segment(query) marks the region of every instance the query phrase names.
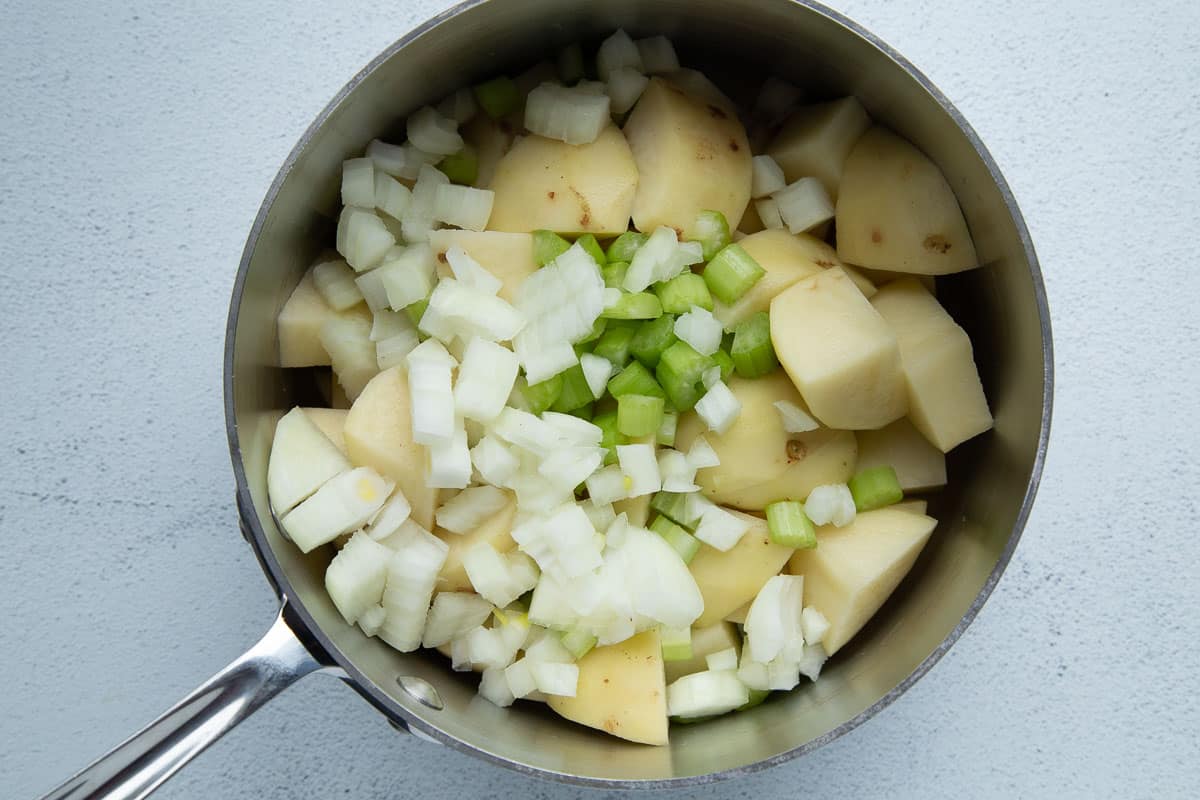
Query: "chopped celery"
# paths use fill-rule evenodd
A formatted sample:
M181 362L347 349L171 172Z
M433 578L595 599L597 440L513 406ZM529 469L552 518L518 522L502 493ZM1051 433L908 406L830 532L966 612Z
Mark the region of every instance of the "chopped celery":
M587 654L597 643L597 638L583 630L576 628L572 628L560 633L561 645L577 660Z
M571 243L557 234L548 230L541 229L532 231L532 238L533 254L535 262L539 267L546 265L570 248Z
M623 394L634 394L665 398L664 390L656 381L654 377L641 363L634 361L613 377L608 384L608 391L614 397L619 399Z
M693 518L692 508L694 504L689 501L688 495L680 493L668 492L657 492L651 500L651 508L659 514L666 517L677 524L689 530L694 530L699 521L698 518Z
M575 243L580 245L596 262L598 266L603 267L607 262L605 255L596 238L593 234L587 233L577 238Z
M663 627L660 631L660 638L662 649L663 661L686 661L692 657L691 627L675 629Z
M734 339L730 354L738 375L745 378L757 378L774 371L779 365L770 337L770 326L768 312L760 311L739 323L735 328Z
M452 183L470 186L475 182L478 175L478 156L476 150L469 145L465 145L461 150L444 158L438 163L437 167Z
M584 420L591 421L594 414L595 405L593 401L586 404L570 411L569 414Z
M896 503L903 499L903 493L895 470L890 464L864 470L855 475L847 482L857 511L868 511Z
M664 411L662 421L656 434L656 443L661 446L674 447L678 420L678 413L674 411Z
M804 504L798 501L779 501L766 506L769 536L771 541L782 546L803 549L810 549L818 546L813 523L804 512Z
M648 368L652 368L656 366L663 352L678 340L674 332L675 316L665 314L657 319L643 323L638 328L630 344L630 354Z
M660 397L632 394L623 394L618 399L618 431L626 436L636 438L656 433L662 421L665 400Z
M557 67L559 76L564 85L571 85L583 79L585 72L583 51L580 44L576 41L560 50L557 56Z
M577 355L581 353L581 345L587 345L599 339L606 332L608 325L608 321L603 318L597 318L588 334L576 344ZM590 352L592 348L588 347L583 347L582 352Z
M591 422L602 430L602 436L600 445L608 450L605 460L605 464L616 463L617 459L615 446L627 443L627 438L620 433L617 427L617 412L613 411L595 415Z
M647 234L633 231L623 233L610 243L607 252L607 261L612 262L630 262L637 251L649 238Z
M521 392L529 406L530 413L540 414L549 409L556 401L563 387L563 379L561 373L544 381L534 384L528 384L522 375L521 380Z
M706 262L712 260L719 251L731 243L731 234L729 225L724 215L720 211L706 210L701 210L697 216L694 231L693 241L699 241L703 248L703 257Z
M647 292L623 293L616 304L602 312L602 316L612 319L654 319L662 316L662 307L660 301L654 294Z
M719 349L710 356L713 361L721 370L721 380L727 384L735 369L735 364L728 352L722 349Z
M561 389L551 407L554 411L566 413L582 407L591 403L594 397L583 373L581 365L577 363L550 380L560 379Z
M671 280L659 285L655 289L665 312L678 314L690 311L694 305L712 311L714 306L712 297L702 276L689 271L685 271Z
M697 352L685 342L677 341L664 351L656 368L656 376L660 385L676 410L683 411L691 409L705 392L702 380L703 373L715 364L711 359Z
M690 563L699 551L702 543L685 529L661 513L650 525L650 530L658 534L678 553L685 564Z
M703 272L703 277L711 293L724 304L733 304L765 274L765 270L738 244L734 243L723 248L709 261Z
M620 289L624 281L629 265L627 262L610 262L603 265L601 269L603 275L606 287Z
M473 87L475 97L480 106L493 119L501 119L516 109L520 101L520 94L513 80L505 76L499 76Z
M410 304L403 309L414 325L419 325L425 311L429 304L429 298L424 298Z
M744 711L755 707L763 703L770 694L770 690L760 689L749 689L749 700L743 705L734 710L736 711Z
M595 354L605 358L613 364L618 369L624 366L629 360L631 343L636 333L636 328L623 326L619 327L609 324L591 351Z

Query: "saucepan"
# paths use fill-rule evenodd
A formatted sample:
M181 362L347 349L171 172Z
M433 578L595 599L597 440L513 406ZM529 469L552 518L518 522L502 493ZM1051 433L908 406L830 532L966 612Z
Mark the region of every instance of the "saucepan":
M142 797L275 694L308 673L325 672L340 677L400 729L526 774L600 787L673 787L735 777L788 761L850 731L891 703L937 662L979 612L1014 551L1033 502L1046 451L1052 398L1052 348L1047 302L1035 252L1013 196L983 144L950 102L915 67L873 35L836 12L804 0L471 0L440 14L399 40L355 76L312 123L277 174L251 230L234 286L228 323L224 383L227 422L242 532L282 601L279 617L260 642L160 718L51 793L54 798ZM778 696L750 711L672 730L669 746L651 747L623 742L562 721L537 703L500 709L476 696L474 677L453 673L438 655L399 653L345 623L322 587L328 555L303 555L280 535L267 503L266 470L272 433L279 415L301 400L300 379L277 368L275 315L311 260L333 240L341 162L393 129L409 112L462 86L503 71L513 74L571 41L596 42L620 26L636 35L665 34L674 40L684 64L705 71L733 97L752 97L763 76L773 74L804 87L812 98L857 94L872 116L912 141L941 167L959 198L983 267L939 280L939 296L973 338L979 370L995 416L995 430L954 451L948 464L951 482L930 511L942 522L913 570L877 617L827 665L819 681Z

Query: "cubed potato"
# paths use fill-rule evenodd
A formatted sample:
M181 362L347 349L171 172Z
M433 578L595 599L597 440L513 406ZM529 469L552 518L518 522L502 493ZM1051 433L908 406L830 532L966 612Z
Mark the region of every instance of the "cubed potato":
M876 127L861 136L846 160L836 212L838 254L853 265L919 274L936 275L958 272L978 266L976 252L958 201L941 170L911 143L884 129Z
M740 625L744 625L750 608L754 600L750 600L726 616L725 619L728 622Z
M486 113L477 113L460 131L466 144L474 148L478 161L477 177L474 186L485 189L490 188L498 163L511 147L514 139L513 128L508 122L492 120Z
M646 494L640 496L617 501L613 504L614 512L618 514L625 513L629 523L636 526L645 527L648 521L650 512L650 505L653 495Z
M326 321L338 316L364 318L369 324L370 316L365 305L360 304L340 313L328 306L317 291L313 282L311 269L301 279L279 313L277 320L277 330L279 349L279 366L287 368L331 365L331 358L320 340L320 332Z
M831 428L850 430L879 428L903 416L908 408L897 338L843 269L834 267L795 283L772 300L770 310L771 336L778 358L816 418Z
M557 713L567 719L630 741L653 745L665 745L668 741L668 725L665 694L666 687L659 635L657 629L644 632L620 643L595 648L578 661L579 675L575 697L547 696L548 705Z
M395 482L412 506L412 518L427 529L432 529L438 491L426 486L426 449L413 441L411 429L411 408L407 374L402 366L397 366L379 373L368 383L347 414L344 429L344 438L350 460L357 466L368 466Z
M974 360L972 346L968 335L915 278L890 283L879 291L871 302L898 339L907 387L910 420L931 443L944 452L992 427L993 422Z
M894 468L901 487L905 492L922 491L938 488L946 484L946 470L944 454L930 443L913 425L908 419L904 418L877 430L857 432L858 448L857 471L880 466L890 466Z
M927 513L928 504L925 499L907 499L887 507L893 510L900 510L912 513L924 515Z
M749 522L751 526L734 547L724 553L704 544L690 564L689 568L704 599L704 611L693 625L699 629L720 623L727 615L755 597L767 580L781 571L794 550L770 542L766 520L731 509L732 514Z
M682 661L665 661L666 683L670 684L682 676L707 670L706 656L734 647L740 652L741 640L731 622L723 621L704 628L693 628L691 634L692 658Z
M348 452L345 441L344 434L345 421L349 411L344 409L305 407L303 410L308 417L335 445L342 453L348 457Z
M751 174L751 152L744 128L734 114L718 105L692 96L668 81L657 77L651 79L623 129L637 165L638 181L632 211L634 225L640 231L649 232L661 226L674 227L685 239L693 233L697 214L704 209L720 211L732 225L741 219L750 198Z
M828 524L817 529L818 546L814 549L796 551L788 563L788 573L804 576L804 605L814 607L826 617L830 626L822 640L825 651L831 656L851 639L882 605L909 571L937 524L935 519L904 509L886 508L858 514L853 522L841 529Z
M501 553L507 553L516 547L516 542L510 537L516 513L516 502L514 497L510 503L484 522L476 529L465 534L455 534L438 527L434 530L435 534L448 544L448 552L438 579L437 591L474 591L462 562L462 555L477 544L486 542ZM439 501L444 503L447 498L439 497Z
M765 274L735 303L730 306L715 300L714 316L728 329L756 313L768 309L773 298L798 280L818 273L824 268L841 264L834 249L825 243L807 234L794 235L783 229L769 229L750 234L737 243L765 270Z
M815 177L819 179L831 198L837 200L844 164L856 141L871 125L870 117L856 98L847 97L838 100L798 108L785 122L766 150L782 167L787 181L791 183L804 177Z
M497 165L491 188L496 193L488 226L491 231L528 232L542 228L569 234L593 233L599 236L619 234L627 230L638 181L638 170L626 139L615 126L607 126L593 143L576 146L534 135L519 139Z
M743 407L735 424L722 435L709 431L695 413L681 415L676 436L677 448L686 451L698 435L704 435L721 460L719 466L699 470L696 480L708 497L719 504L755 511L762 511L769 503L785 499L803 500L814 487L824 484L846 482L854 473L857 449L853 433L822 428L810 432L790 434L784 430L782 420L773 403L782 399L804 407L804 402L785 373L779 371L754 380L733 377L727 385Z
M499 296L511 303L520 284L538 268L533 256L532 237L529 233L507 233L495 231L472 231L446 228L429 232L429 243L439 259L439 273L444 269L449 272L443 258L445 251L455 246L463 248L472 258L502 282Z

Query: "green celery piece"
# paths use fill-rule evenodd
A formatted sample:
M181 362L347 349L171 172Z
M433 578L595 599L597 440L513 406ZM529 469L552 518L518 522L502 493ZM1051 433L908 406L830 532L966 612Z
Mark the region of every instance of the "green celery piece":
M608 262L622 262L629 263L637 251L649 239L648 235L634 231L628 231L618 236L609 246L606 254Z
M858 511L868 511L884 507L899 502L903 499L903 493L895 470L890 464L863 470L851 478L848 485Z
M576 244L580 245L596 262L599 267L603 267L607 262L606 257L595 236L591 232L581 236L576 239Z
M520 93L513 80L505 76L500 76L484 82L473 87L473 92L477 101L486 114L493 119L498 120L506 116L515 110L520 103Z
M630 354L648 368L654 368L659 361L663 352L678 340L674 333L675 316L665 314L659 318L642 323L630 343Z

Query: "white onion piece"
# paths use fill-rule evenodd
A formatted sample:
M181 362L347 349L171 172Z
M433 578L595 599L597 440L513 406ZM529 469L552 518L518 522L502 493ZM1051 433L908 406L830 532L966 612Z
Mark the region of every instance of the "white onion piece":
M492 485L483 485L464 489L437 509L435 517L438 526L452 533L459 534L467 534L508 505L510 497L503 491ZM501 607L507 603L495 603Z
M483 231L490 217L494 200L494 191L453 184L441 184L436 191L434 209L434 219L459 228L476 231Z
M695 532L696 538L725 553L738 543L750 527L750 523L734 515L717 505L710 505L703 513Z
M428 446L429 463L426 484L430 488L465 488L470 482L472 467L465 428L459 418L452 436L448 439L439 441Z
M710 670L716 671L723 670L736 670L738 665L738 652L736 648L732 647L705 656L706 667Z
M480 696L497 706L503 708L511 706L516 698L510 689L504 668L493 667L484 670L481 676L479 691Z
M360 467L335 476L281 519L281 524L294 543L305 553L342 535L361 528L383 504L395 485L368 467Z
M543 422L551 428L564 440L572 445L593 446L598 446L603 438L603 432L599 427L588 421L571 415L557 412L547 411L542 414L541 418Z
M720 461L715 451L704 436L698 436L693 442L687 454L689 464L697 470L712 467L719 466Z
M531 674L538 690L548 695L575 697L579 673L578 665L547 662L533 662L530 667Z
M578 359L571 345L588 335L603 309L605 285L596 262L579 244L575 244L553 261L524 280L516 293L515 305L528 323L513 340L514 348L524 367L529 383L539 383L574 365Z
M331 561L325 575L325 587L339 612L348 624L354 625L367 609L380 603L385 587L387 565L393 551L360 532L354 535Z
M779 208L775 200L770 198L762 198L754 201L756 211L765 229L781 229L785 227L784 223L780 214Z
M405 213L411 201L412 194L409 188L384 172L379 171L374 174L374 199L373 206L396 220L402 220Z
M316 264L313 268L312 275L314 287L329 306L338 311L343 311L363 301L363 295L355 281L356 272L343 260L339 259Z
M816 608L810 606L804 608L801 614L800 622L804 640L809 644L819 643L824 637L830 626L826 617Z
M606 358L585 352L580 358L580 363L585 379L594 398L598 399L604 395L609 380L614 370L613 365Z
M815 487L810 493L805 502L805 513L815 525L833 524L837 527L842 527L852 522L857 514L852 494L846 484L828 484Z
M684 719L723 714L745 705L749 700L748 688L739 680L736 670L709 670L683 676L667 686L667 715Z
M629 292L641 292L652 284L669 280L679 274L687 267L703 260L702 245L698 242L679 242L675 230L662 225L654 231L643 245L635 254L623 282L622 288Z
M719 348L724 330L720 321L716 320L712 313L698 306L693 306L689 311L682 314L674 321L674 334L702 355L711 355Z
M741 403L722 381L718 381L712 385L695 405L695 411L704 421L709 429L719 434L726 432L733 424L741 413L742 407Z
M407 314L390 310L385 308L374 312L370 335L370 339L377 342L410 332L415 334L416 328Z
M436 339L428 339L408 354L409 380L413 440L420 444L431 445L451 439L455 432L455 411L451 386L451 371L456 362Z
M536 586L540 574L527 555L520 553L502 555L488 542L480 542L463 553L462 562L471 584L480 595L498 607L505 607Z
M366 156L372 159L377 170L398 178L413 180L417 178L422 165L434 164L441 160L441 155L424 152L410 143L403 145L393 145L374 139L366 148Z
M375 208L375 201L374 164L370 158L357 158L344 161L342 166L341 201L344 206L354 206L369 209Z
M597 71L601 80L607 81L615 70L622 68L631 68L639 72L644 71L641 55L638 47L627 33L623 29L619 29L600 44L596 57Z
M604 503L598 504L593 501L579 504L593 526L597 530L607 530L617 518L613 507L611 503ZM608 541L607 533L606 535L606 541Z
M330 356L333 373L350 400L354 400L370 380L379 371L375 344L370 339L371 325L364 319L354 316L337 316L327 320L321 327L319 338L322 346Z
M721 370L719 366L715 366L708 369L703 372L701 381L706 390L711 388L715 384L721 380Z
M510 692L517 699L524 698L537 690L531 669L532 662L526 657L518 660L506 668L503 673Z
M778 575L769 579L756 596L749 609L744 626L749 654L752 660L768 664L781 654L785 653L796 640L803 646L803 637L800 625L803 591L803 576Z
M389 304L385 287L383 283L384 274L379 267L359 275L354 279L359 291L373 314L377 314L381 311L389 309ZM393 247L391 252L399 252L400 248ZM373 333L372 342L384 337L375 338ZM388 257L385 255L385 264Z
M526 318L504 299L451 278L444 278L437 285L429 299L429 304L421 320L420 329L440 338L447 338L447 334L453 334L465 339L476 337L492 341L511 341L526 325Z
M461 246L455 245L446 249L444 255L452 273L456 279L471 287L493 295L497 294L503 285L502 281L496 277L473 258L461 247Z
M643 70L647 76L672 72L679 69L680 65L677 55L672 43L667 37L661 35L637 40L636 43L642 63Z
M396 335L380 341L376 342L376 361L380 371L404 364L409 353L418 346L419 339L415 330Z
M491 426L491 433L515 445L533 453L548 455L558 445L560 437L554 428L531 413L506 406Z
M607 94L598 94L587 89L564 87L555 83L546 82L532 90L527 96L524 119L525 127L532 133L574 145L588 144L596 140L603 129L610 124L610 100Z
M435 648L461 636L484 622L492 612L493 605L475 593L463 592L441 592L434 597L432 606L429 611L422 640L422 647Z
M649 81L647 77L640 72L630 67L622 67L612 71L607 80L607 94L610 99L610 109L613 114L622 114L630 110L641 96Z
M438 112L445 117L451 119L460 124L467 122L476 114L478 107L475 100L473 92L470 88L462 87L446 97L437 107Z
M800 672L811 680L816 681L828 656L821 644L810 644L805 646L800 659L796 666Z
M752 158L752 185L751 196L756 199L769 196L778 191L785 188L787 184L782 167L770 155L759 155Z
M465 417L482 422L490 422L500 414L515 383L519 367L516 355L510 350L493 342L478 338L471 338L466 346L454 389L455 411Z
M794 403L785 400L781 400L773 403L780 416L785 432L792 433L808 432L819 428L819 423L804 410Z
M519 466L519 461L500 440L490 434L485 436L470 450L473 465L483 479L493 485L506 487Z
M695 484L696 467L692 466L685 454L673 449L661 449L657 455L657 461L662 480L662 490L667 492L688 493L700 490Z
M381 278L391 308L398 311L417 301L428 298L436 282L436 259L431 248L426 243L416 243L390 255L378 271L382 273Z
M578 362L578 357L570 343L564 339L539 345L526 334L520 333L513 340L514 347L525 370L529 383L539 383L549 379L569 368Z
M449 178L432 166L424 163L420 168L417 179L412 191L411 199L402 219L402 230L405 241L410 243L427 241L429 232L434 226L438 186L449 185Z
M591 503L599 505L606 505L630 497L629 493L632 483L631 479L627 478L621 467L617 465L609 465L595 472L585 481Z
M641 528L629 526L624 543L606 566L622 576L625 593L632 603L632 611L670 628L689 628L703 611L704 602L699 589L687 566L672 547L660 536Z
M409 518L411 513L411 505L401 490L397 487L386 502L364 528L364 532L373 540L381 541L395 534Z
M275 514L282 516L317 491L328 481L337 475L351 469L351 464L335 445L300 408L296 407L280 418L276 426L269 459L267 481L270 504Z
M441 114L435 109L429 106L425 106L409 116L407 123L407 132L409 141L424 152L442 155L449 155L457 152L465 146L462 138L457 131L457 122Z
M776 203L781 219L791 233L795 234L810 230L814 227L834 218L836 208L820 180L814 177L804 177L773 194L771 198Z
M661 490L661 479L655 454L655 447L649 444L616 445L618 461L621 470L630 481L627 493L627 497L635 497Z
M594 446L573 446L562 448L550 455L543 461L538 470L543 479L558 486L563 494L570 492L588 478L603 464L605 449Z
M381 604L376 604L368 607L360 616L358 620L358 625L365 635L370 636L376 636L386 621L387 612Z
M348 206L343 209L339 218L337 233L337 250L357 273L368 270L380 263L389 249L395 245L395 237L373 211Z

